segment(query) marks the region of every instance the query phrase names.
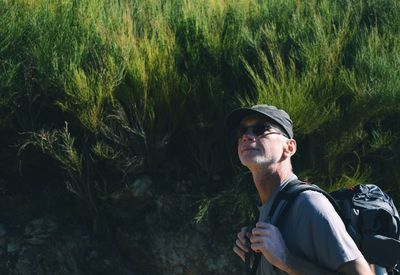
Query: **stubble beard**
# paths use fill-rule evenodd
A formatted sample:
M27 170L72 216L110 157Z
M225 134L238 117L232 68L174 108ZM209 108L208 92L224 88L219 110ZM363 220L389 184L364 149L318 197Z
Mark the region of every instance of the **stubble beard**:
M262 155L257 155L255 156L244 156L240 158L241 163L245 166L247 167L252 166L257 166L268 167L276 162L271 158L273 157Z

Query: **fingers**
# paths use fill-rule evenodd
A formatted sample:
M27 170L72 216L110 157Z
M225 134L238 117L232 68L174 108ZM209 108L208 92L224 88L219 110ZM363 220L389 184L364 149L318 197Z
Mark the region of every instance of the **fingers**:
M248 232L248 231L247 227L245 227L241 228L241 231L237 234L237 238L244 244L247 242L246 237L248 238L247 234Z
M244 242L240 239L238 238L235 243L233 250L242 260L243 261L245 261L245 254L249 252L250 250L250 244L246 239ZM238 237L240 233L241 234L240 232L238 235Z
M255 236L253 235L250 240L251 244L262 242L264 242L262 241L266 238L267 234L263 235L261 235Z
M257 222L255 229L254 227L252 231L252 236L266 236L271 234L274 230L274 226L270 224L261 222Z
M256 234L253 233L252 237L250 238L251 246L250 244L250 249L257 252L262 252L262 249L265 247L266 241L268 237L268 232L261 231L260 235L256 229Z
M250 248L254 251L259 252L261 252L266 249L268 242L268 238L273 238L275 229L275 228L276 227L271 224L263 222L258 222L255 227L252 231L252 235L250 239L251 244Z
M257 223L255 228L252 231L252 235L250 239L251 245L251 249L257 252L261 252L266 258L270 257L272 260L281 259L283 258L285 254L287 249L285 243L279 230L276 226L266 223Z
M234 246L233 250L244 262L245 260L245 254L249 252L250 250L250 244L249 239L251 235L251 233L247 231L250 229L247 227L242 227L240 232L237 235L237 239Z
M245 252L248 252L250 247L249 238L251 234L248 231L247 233L248 229L249 228L243 227L239 233L237 235L237 239L235 243L238 248Z
M246 252L248 252L250 247L250 243L248 242L246 242L244 243L237 239L235 243L235 246L239 248L243 251Z
M256 236L267 236L271 234L271 231L269 229L265 229L255 228L252 230L252 235L250 239L250 240Z
M258 252L263 252L269 245L269 239L275 239L277 228L273 225L269 223L263 222L258 222L255 227L249 233L249 227L245 227L241 228L241 231L237 234L237 238L233 250L244 262L245 260L245 255L252 250Z
M257 222L256 224L256 228L260 228L269 229L276 227L270 223L264 222Z
M236 246L235 245L233 249L234 253L235 253L241 258L244 263L245 259L245 252Z
M256 252L261 253L263 252L263 249L265 249L262 242L258 242L256 243L252 243L251 245L251 249Z

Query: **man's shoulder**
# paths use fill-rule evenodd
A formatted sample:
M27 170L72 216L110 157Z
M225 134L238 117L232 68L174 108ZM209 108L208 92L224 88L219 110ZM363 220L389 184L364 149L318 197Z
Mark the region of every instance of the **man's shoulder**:
M311 190L307 190L300 193L295 200L291 209L297 211L304 213L305 212L310 212L314 213L330 215L332 213L336 213L336 212L333 206L325 195L317 191Z
M316 201L324 200L328 200L329 201L325 195L320 192L313 190L306 190L301 192L300 192L295 201L295 202L302 203L308 203L306 202L312 203Z

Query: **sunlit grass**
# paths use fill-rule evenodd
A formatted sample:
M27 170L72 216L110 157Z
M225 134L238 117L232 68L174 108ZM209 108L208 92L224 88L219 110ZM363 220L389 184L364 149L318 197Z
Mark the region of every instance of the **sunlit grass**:
M94 196L93 204L100 204L107 200L107 191L121 189L141 173L164 173L164 178L186 178L197 184L190 191L220 199L219 192L235 189L231 184L238 164L232 153L223 123L224 117L233 107L258 103L269 103L287 110L294 120L295 136L299 140L298 169L312 179L321 180L323 184L343 183L350 178L379 181L381 172L396 185L400 185L400 179L388 163L386 171L374 172L373 167L383 152L398 161L395 148L399 147L400 39L399 1L277 1L236 0L112 1L24 1L0 2L0 130L17 137L20 132L32 133L22 144L49 146L43 152L53 157L63 171L75 172L78 161L86 175L73 183L65 173L66 186L84 200ZM52 150L52 144L68 144L70 150ZM75 152L79 158L72 162L71 152ZM67 133L64 128L65 121L69 125ZM204 218L205 210L199 214ZM50 137L58 138L56 143Z

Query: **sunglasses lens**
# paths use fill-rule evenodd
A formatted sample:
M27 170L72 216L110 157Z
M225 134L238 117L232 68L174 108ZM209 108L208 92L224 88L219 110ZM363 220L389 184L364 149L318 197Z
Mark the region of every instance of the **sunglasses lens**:
M241 138L244 134L248 132L249 129L251 129L254 134L254 135L259 136L265 133L265 131L266 131L272 128L272 126L268 124L260 123L259 123L252 126L243 126L239 127L237 132L238 136L238 138Z
M257 136L261 135L269 128L265 127L268 125L261 124L257 124L253 126L253 133Z
M241 138L247 131L249 127L242 126L238 128L237 133L238 138Z

